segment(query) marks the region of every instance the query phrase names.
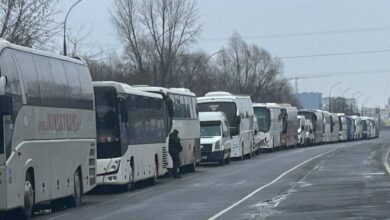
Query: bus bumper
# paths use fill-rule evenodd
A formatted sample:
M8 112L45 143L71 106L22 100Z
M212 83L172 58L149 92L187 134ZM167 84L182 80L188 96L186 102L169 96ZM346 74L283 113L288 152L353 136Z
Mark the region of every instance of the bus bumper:
M6 187L7 189L6 172L6 168L3 164L3 166L0 166L0 211L4 211L7 210L7 202L6 204L7 198L7 194Z
M201 162L216 162L221 160L224 159L224 155L229 152L225 149L225 150L216 151L207 153L202 153L202 158Z

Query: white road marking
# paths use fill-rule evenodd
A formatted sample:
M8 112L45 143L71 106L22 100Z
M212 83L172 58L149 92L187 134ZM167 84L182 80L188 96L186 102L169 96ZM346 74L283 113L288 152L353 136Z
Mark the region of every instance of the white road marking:
M149 190L145 190L134 193L127 195L127 197L130 197L140 194L147 192L152 191L152 189L147 189Z
M72 213L68 213L60 215L47 219L49 220L52 220L63 217L70 215Z
M291 172L295 170L305 164L313 160L323 156L332 152L339 149L340 148L335 148L337 149L330 150L324 153L318 155L309 159L304 161L290 169L280 175L275 179L268 183L260 187L246 196L230 206L211 217L207 220L214 220L218 218L224 214L240 204L253 196L257 193L264 189L273 184Z
M385 155L383 160L384 166L386 170L387 173L390 174L390 168L388 162L388 156L390 152L390 147L389 147Z

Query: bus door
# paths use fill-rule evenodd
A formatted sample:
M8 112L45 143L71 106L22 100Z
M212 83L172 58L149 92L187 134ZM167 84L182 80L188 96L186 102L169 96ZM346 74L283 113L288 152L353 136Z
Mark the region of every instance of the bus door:
M11 133L12 127L11 129L12 124L11 117L11 97L9 96L4 95L0 96L0 149L0 165L6 164L6 159L8 154L9 156L11 152L11 149L7 149L7 146L11 147Z

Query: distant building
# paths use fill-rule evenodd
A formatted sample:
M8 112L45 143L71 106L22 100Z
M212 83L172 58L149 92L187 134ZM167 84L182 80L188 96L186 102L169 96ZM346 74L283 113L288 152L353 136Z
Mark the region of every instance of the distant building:
M356 113L358 111L357 108L356 103L356 99L354 98L346 98L347 111L350 113Z
M310 92L303 92L305 93L300 93L296 94L296 97L299 103L301 108L312 109L322 109L322 93Z

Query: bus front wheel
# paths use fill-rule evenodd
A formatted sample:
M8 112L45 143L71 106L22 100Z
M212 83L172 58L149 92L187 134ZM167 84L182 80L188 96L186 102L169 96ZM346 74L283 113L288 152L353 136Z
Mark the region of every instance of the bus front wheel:
M31 172L27 172L26 177L24 191L24 199L23 218L26 219L30 219L32 215L33 211L35 196L33 184L33 176Z

